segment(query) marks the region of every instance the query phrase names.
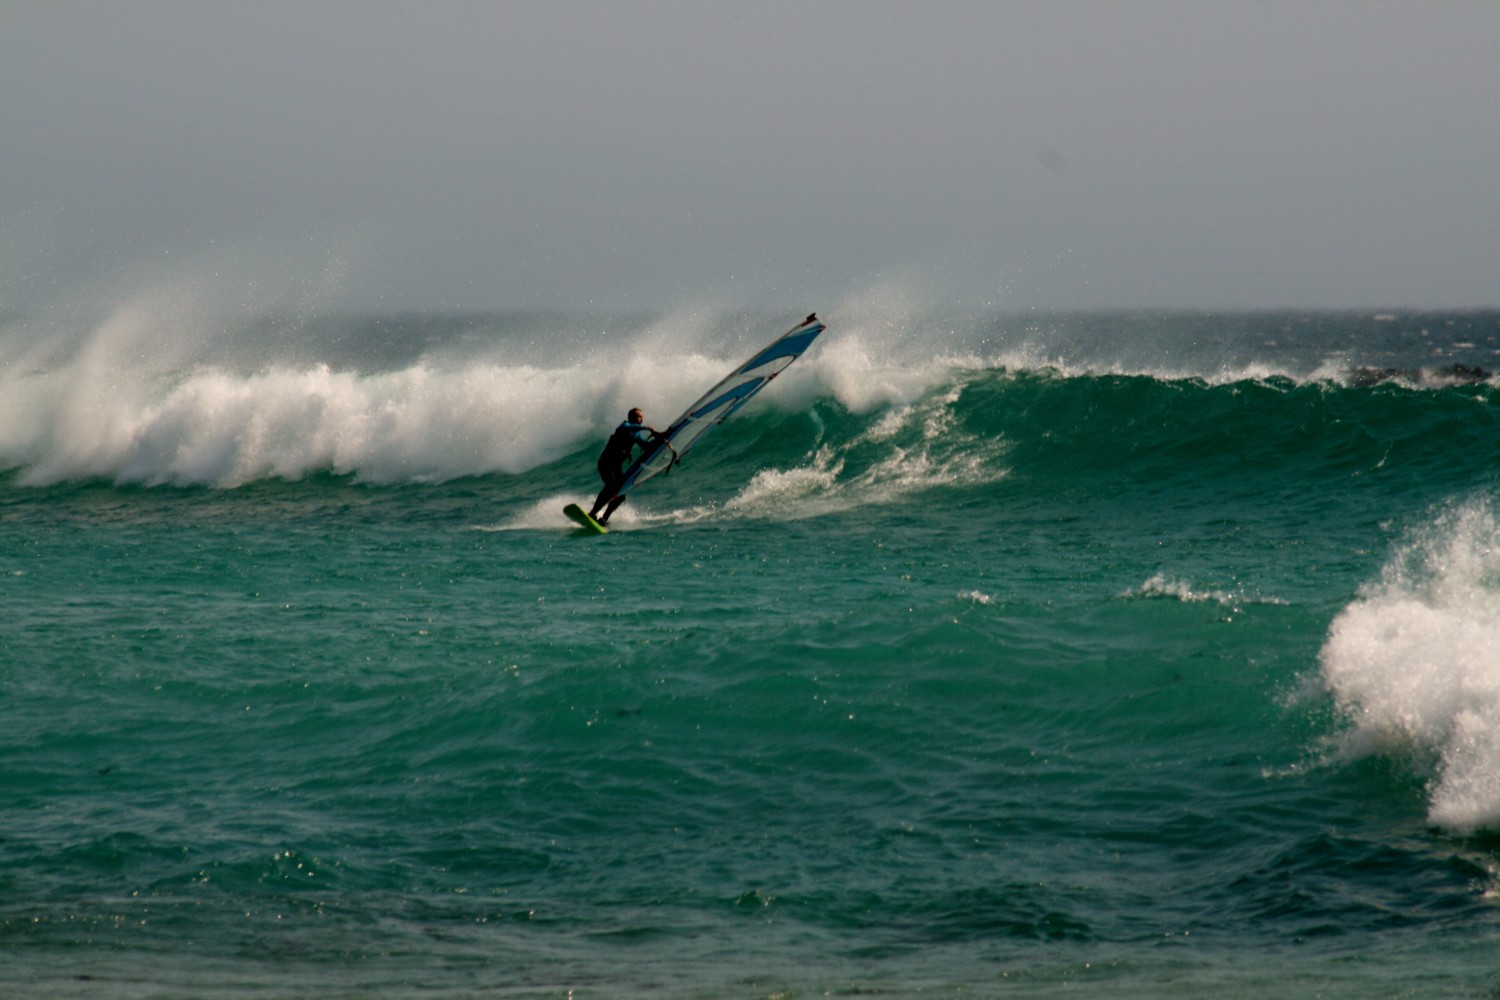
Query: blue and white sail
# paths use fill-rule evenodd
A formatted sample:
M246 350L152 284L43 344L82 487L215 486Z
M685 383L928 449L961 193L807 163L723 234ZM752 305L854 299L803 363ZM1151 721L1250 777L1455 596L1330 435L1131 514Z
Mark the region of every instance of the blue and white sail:
M628 469L616 495L623 495L635 486L669 470L705 435L728 418L806 351L825 326L813 313L798 326L779 337L737 368L695 402L665 430Z

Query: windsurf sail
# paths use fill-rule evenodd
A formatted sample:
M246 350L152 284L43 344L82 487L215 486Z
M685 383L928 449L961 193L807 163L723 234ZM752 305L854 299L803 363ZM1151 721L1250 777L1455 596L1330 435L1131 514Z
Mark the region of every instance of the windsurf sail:
M627 470L616 496L621 496L639 484L668 471L705 435L728 418L806 351L825 326L813 313L796 327L776 339L737 368L695 402L649 445L644 452Z

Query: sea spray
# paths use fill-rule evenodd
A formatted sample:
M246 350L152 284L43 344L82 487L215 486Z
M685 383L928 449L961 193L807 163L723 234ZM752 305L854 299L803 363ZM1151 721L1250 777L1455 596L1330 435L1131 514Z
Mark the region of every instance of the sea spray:
M1500 527L1492 500L1471 500L1441 514L1400 547L1375 583L1334 620L1320 658L1323 679L1351 727L1347 745L1351 752L1408 754L1430 773L1430 820L1460 833L1500 824Z
M26 466L24 481L33 485L96 478L125 483L231 487L264 478L298 479L316 472L352 475L369 482L435 481L494 472L519 472L563 455L590 429L561 390L577 376L521 367L441 371L418 365L398 372L363 375L318 365L302 369L271 368L245 376L215 368L197 368L168 380L149 370L119 371L106 383L74 384L71 373L35 378L26 386L34 435L15 437L0 464Z

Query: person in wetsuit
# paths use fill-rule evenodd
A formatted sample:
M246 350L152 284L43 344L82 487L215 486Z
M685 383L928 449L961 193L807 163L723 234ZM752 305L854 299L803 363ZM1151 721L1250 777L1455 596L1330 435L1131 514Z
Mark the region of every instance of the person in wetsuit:
M605 525L613 512L626 498L616 495L636 446L646 447L658 435L654 428L644 425L644 415L641 409L632 407L624 421L614 430L598 460L598 470L605 485L595 501L589 515ZM604 511L602 518L598 516L601 507Z

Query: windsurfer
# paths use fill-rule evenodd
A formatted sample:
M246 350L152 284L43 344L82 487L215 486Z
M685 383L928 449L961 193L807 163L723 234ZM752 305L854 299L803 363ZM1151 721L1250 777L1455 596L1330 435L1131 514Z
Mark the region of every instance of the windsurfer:
M624 479L625 471L637 446L647 447L657 435L655 429L644 424L644 414L640 408L632 408L624 421L614 430L598 460L598 470L605 486L598 495L589 514L601 524L607 524L612 513L627 498L616 493ZM602 517L597 516L602 508L604 512Z

